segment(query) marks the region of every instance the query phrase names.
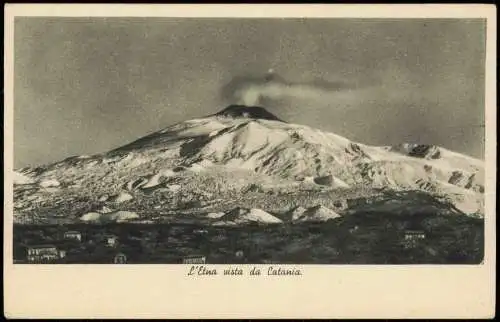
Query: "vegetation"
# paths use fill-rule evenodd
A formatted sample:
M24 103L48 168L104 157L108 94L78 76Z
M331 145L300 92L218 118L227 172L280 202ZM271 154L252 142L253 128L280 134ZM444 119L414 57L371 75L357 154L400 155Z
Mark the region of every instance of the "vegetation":
M25 261L25 245L53 244L68 251L61 263L112 263L114 255L120 252L126 253L129 263L181 263L183 256L197 254L206 255L208 264L232 263L357 264L477 264L482 261L484 253L484 220L460 215L437 215L433 213L400 214L363 211L321 223L310 223L270 225L263 226L251 225L240 227L211 227L198 224L120 224L98 225L81 224L69 225L14 225L14 260ZM426 235L412 248L406 248L404 242L407 230L420 230ZM66 241L62 238L66 230L76 230L82 233L82 242L70 240ZM117 235L119 241L117 247L109 247L103 244L103 236L109 234ZM243 256L236 256L237 251L243 251Z

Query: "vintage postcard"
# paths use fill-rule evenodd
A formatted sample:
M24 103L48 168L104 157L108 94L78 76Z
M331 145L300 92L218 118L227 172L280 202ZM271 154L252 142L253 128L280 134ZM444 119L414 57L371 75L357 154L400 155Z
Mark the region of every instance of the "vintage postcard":
M5 144L4 221L5 317L153 318L334 318L493 317L495 297L496 49L496 7L479 5L7 5L5 13Z

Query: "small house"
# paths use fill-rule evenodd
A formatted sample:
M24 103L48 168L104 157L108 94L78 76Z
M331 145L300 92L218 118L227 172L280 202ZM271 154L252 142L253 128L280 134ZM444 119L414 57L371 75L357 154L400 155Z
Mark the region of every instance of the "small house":
M126 255L122 253L117 253L119 254L116 254L113 260L113 263L116 264L125 264L127 263L127 259Z
M414 240L425 239L425 232L421 231L413 230L409 230L405 231L405 240Z
M405 233L404 238L404 242L405 248L411 248L416 247L419 241L425 239L425 232L418 230L406 230Z
M205 256L197 255L190 255L183 258L183 264L205 264L206 262L206 258Z
M115 247L118 243L118 237L114 235L105 235L103 240L105 245L109 247Z
M60 252L55 245L36 245L32 246L27 246L27 258L28 262L36 263L43 262L47 262L57 260L65 256L65 251Z
M82 239L82 234L80 232L76 231L66 231L64 234L64 239L69 239L81 241Z

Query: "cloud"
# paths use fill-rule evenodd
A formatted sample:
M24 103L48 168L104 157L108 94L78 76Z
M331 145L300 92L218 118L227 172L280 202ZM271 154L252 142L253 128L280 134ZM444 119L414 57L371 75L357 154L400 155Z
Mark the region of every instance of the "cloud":
M278 75L271 72L262 77L242 76L233 78L222 90L222 94L223 98L237 104L249 105L250 106L262 104L263 100L277 100L287 98L292 98L311 99L315 100L329 97L332 94L342 91L357 89L357 84L341 81L330 81L322 79L317 79L307 82L291 82Z

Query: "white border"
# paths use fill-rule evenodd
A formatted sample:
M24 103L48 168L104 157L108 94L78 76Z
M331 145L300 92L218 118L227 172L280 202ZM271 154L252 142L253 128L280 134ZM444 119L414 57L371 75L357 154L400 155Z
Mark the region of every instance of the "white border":
M496 13L494 5L249 5L155 5L7 4L5 8L5 59L4 168L5 172L4 189L4 298L5 316L12 318L92 318L297 318L397 318L459 318L490 317L494 316L495 290L495 263L496 127ZM12 265L12 201L12 194L13 136L13 16L92 16L111 17L124 16L163 17L291 17L414 18L487 18L486 101L486 220L486 257L483 265L467 266L426 265L416 266L407 265L395 266L369 265L357 266L302 265L303 277L215 277L193 278L186 276L187 268L180 265L127 265L123 266L93 265L37 265Z

